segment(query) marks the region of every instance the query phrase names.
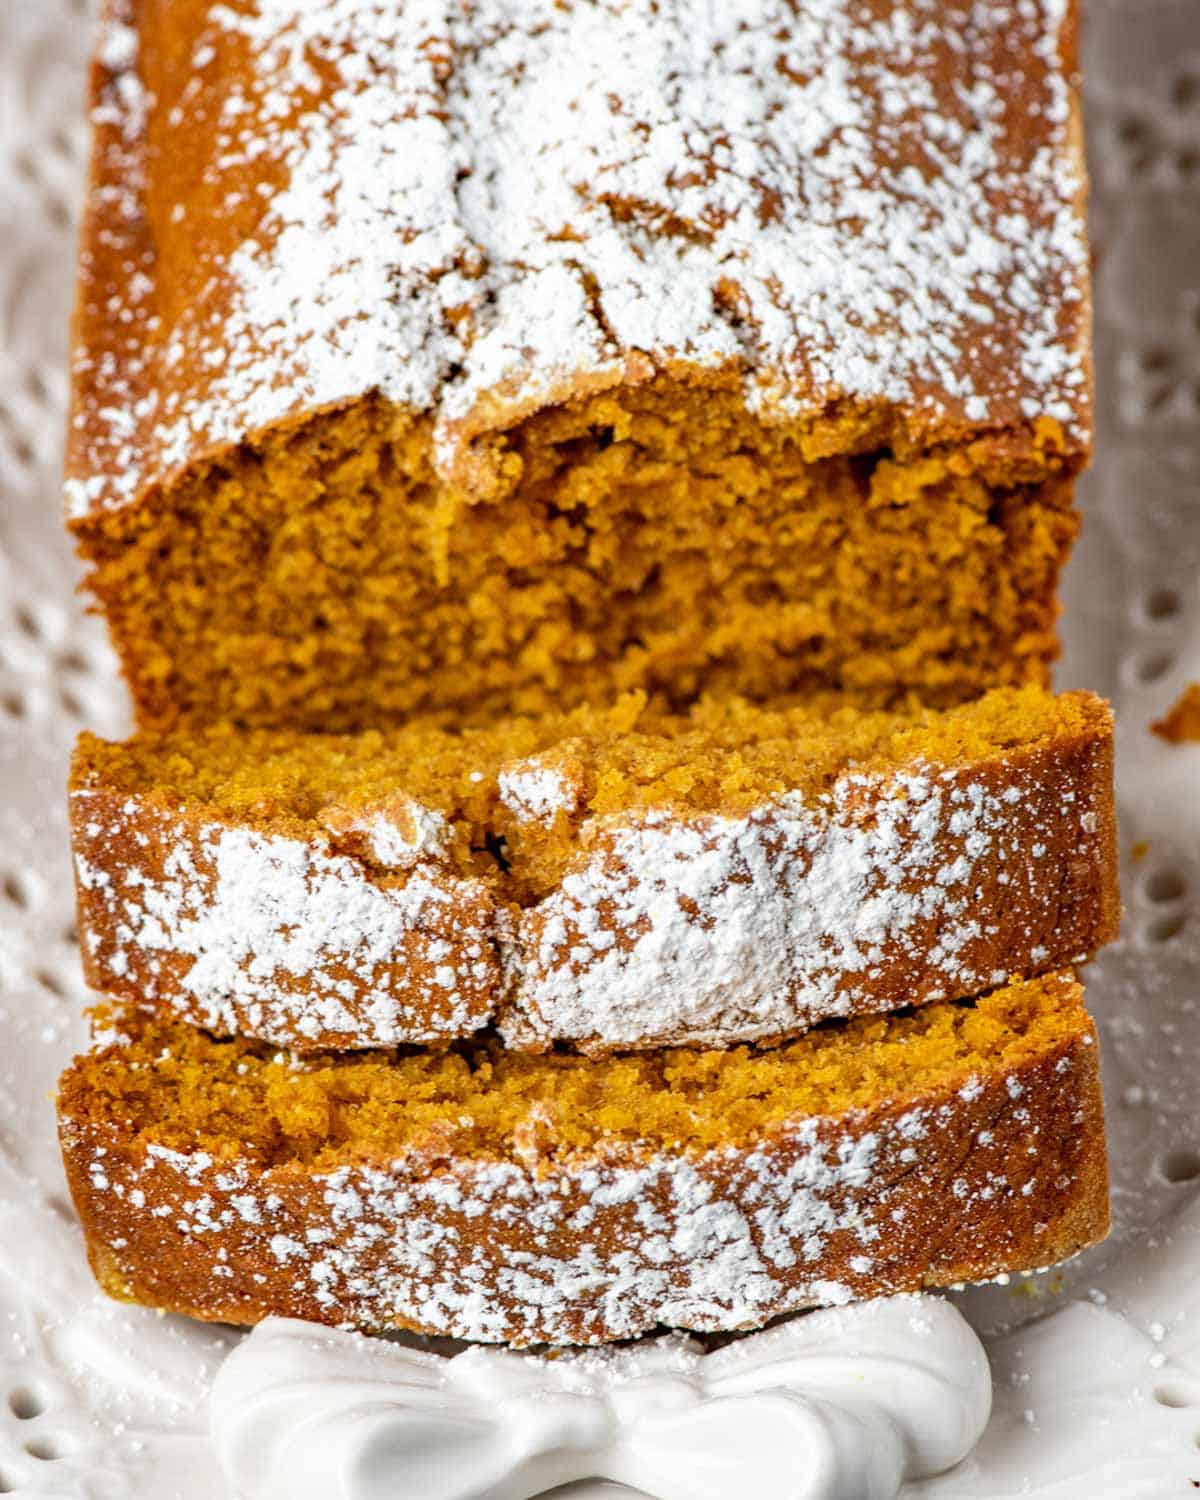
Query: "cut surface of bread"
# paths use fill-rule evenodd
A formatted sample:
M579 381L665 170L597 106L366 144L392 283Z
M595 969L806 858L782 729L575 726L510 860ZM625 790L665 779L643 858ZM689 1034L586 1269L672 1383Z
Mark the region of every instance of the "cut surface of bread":
M1003 689L954 710L864 713L830 701L767 709L741 700L705 701L685 717L663 716L634 694L614 706L454 733L427 723L345 737L221 729L109 744L85 735L75 755L71 803L85 969L94 988L207 1026L305 1049L453 1040L492 1025L514 1046L541 1050L558 1042L596 1052L687 1042L709 1045L790 1035L824 1019L976 994L1016 973L1045 972L1088 956L1115 934L1118 919L1109 708L1091 695Z
M485 722L497 713L540 712L643 688L678 708L707 690L760 697L835 687L871 706L916 693L933 704L961 701L996 683L1045 683L1058 649L1056 583L1077 528L1071 482L1078 465L1052 433L1040 448L995 459L947 450L904 464L878 450L840 455L806 463L801 434L764 431L728 398L663 382L650 391L581 400L558 413L559 444L534 429L506 435L518 481L485 501L440 499L430 471L429 434L413 435L395 412L369 404L229 454L140 505L79 525L83 549L145 724L228 719L248 725L349 729L438 712L457 722Z
M514 1344L599 1342L666 1326L715 1331L751 1327L799 1307L972 1280L1059 1261L1103 1235L1107 1222L1106 1165L1094 1032L1075 980L1064 974L1012 984L977 1001L825 1026L777 1049L672 1050L599 1059L520 1055L486 1042L443 1051L298 1056L127 1012L63 1077L58 1109L66 1167L97 1275L111 1294L210 1319L248 1324L275 1313L370 1329L397 1328Z
M868 703L962 701L995 684L1043 683L1056 650L1056 580L1076 530L1071 488L1090 446L1089 298L1072 6L1044 0L995 10L959 1L847 0L782 15L773 0L707 8L651 0L585 5L497 0L447 8L439 23L405 5L229 6L209 0L113 0L121 22L95 69L97 137L78 301L68 490L73 524L146 726L209 720L341 731L439 713L461 724L646 691L679 708L707 691L757 697L832 687Z

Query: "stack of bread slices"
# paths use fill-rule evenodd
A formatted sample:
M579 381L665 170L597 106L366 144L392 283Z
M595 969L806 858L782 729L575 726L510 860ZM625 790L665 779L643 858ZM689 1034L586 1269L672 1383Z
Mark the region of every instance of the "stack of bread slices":
M387 0L110 0L93 78L96 145L81 263L68 486L72 522L134 695L139 731L125 744L80 740L70 790L83 967L97 994L94 1046L65 1073L58 1102L64 1158L97 1278L114 1296L242 1325L272 1314L521 1345L605 1342L660 1327L736 1331L807 1306L994 1277L1062 1261L1105 1233L1107 1188L1096 1037L1073 969L1115 936L1118 921L1110 711L1088 692L1050 693L1059 575L1076 528L1071 492L1089 451L1088 289L1072 10L1050 0L980 9L964 0L751 0L730 8L677 0L493 0L428 7Z

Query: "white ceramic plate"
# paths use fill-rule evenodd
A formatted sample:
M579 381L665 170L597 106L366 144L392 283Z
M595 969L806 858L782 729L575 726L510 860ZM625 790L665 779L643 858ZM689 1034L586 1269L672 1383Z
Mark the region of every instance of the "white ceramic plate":
M1086 685L1111 695L1118 708L1119 794L1125 864L1126 934L1093 969L1089 994L1102 1029L1113 1163L1115 1230L1108 1244L1058 1273L966 1294L962 1305L988 1339L996 1380L996 1413L977 1454L953 1474L909 1491L943 1500L1026 1495L1122 1500L1174 1500L1200 1491L1200 747L1168 748L1146 729L1200 670L1200 0L1084 0L1097 282L1100 447L1085 493L1086 531L1069 574L1063 685ZM83 1034L63 796L68 746L81 725L120 734L127 712L101 632L73 596L76 573L60 529L58 488L75 218L86 138L82 108L89 29L83 0L0 0L0 1236L0 1495L78 1500L217 1500L225 1495L205 1433L205 1398L213 1369L236 1335L108 1303L93 1291L62 1184L50 1098L57 1073Z

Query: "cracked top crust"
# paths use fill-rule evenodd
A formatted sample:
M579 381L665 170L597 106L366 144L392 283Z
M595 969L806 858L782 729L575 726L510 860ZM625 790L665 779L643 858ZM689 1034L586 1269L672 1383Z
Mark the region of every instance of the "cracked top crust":
M1090 424L1087 270L1071 0L740 0L290 0L111 0L94 71L95 159L81 264L67 498L75 519L124 505L232 444L374 392L430 419L441 473L474 485L472 442L553 401L658 373L734 368L763 420L807 423L819 451L822 420L854 418L865 441L905 446L1025 434L1047 417L1083 452Z

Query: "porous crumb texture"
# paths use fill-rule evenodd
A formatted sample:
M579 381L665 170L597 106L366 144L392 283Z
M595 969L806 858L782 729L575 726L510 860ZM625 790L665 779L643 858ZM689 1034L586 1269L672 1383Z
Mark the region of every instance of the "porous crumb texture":
M403 1327L485 1341L585 1343L633 1335L660 1324L714 1331L749 1326L802 1306L954 1282L1058 1261L1103 1234L1107 1218L1103 1130L1093 1031L1074 979L1058 975L1008 987L971 1005L934 1004L907 1015L834 1024L774 1050L671 1051L602 1060L521 1056L488 1044L431 1052L299 1057L119 1012L106 1018L107 1035L64 1076L59 1106L64 1156L96 1271L110 1293L197 1316L244 1323L278 1312L371 1329Z
M946 711L861 712L831 701L767 709L739 700L704 701L684 717L662 715L633 694L613 706L453 733L428 723L343 737L220 728L109 744L85 735L76 751L71 796L81 940L92 986L145 1007L168 1008L219 1033L241 1033L300 1048L447 1041L495 1024L510 1045L537 1050L559 1042L597 1052L678 1042L719 1043L792 1034L824 1019L979 993L1016 973L1042 973L1089 955L1115 934L1118 918L1109 709L1087 693L1054 697L1035 689L1002 689Z
M676 708L711 690L757 697L835 687L868 703L961 701L994 684L1043 682L1055 649L1055 581L1076 529L1070 490L1089 443L1088 299L1071 7L1063 0L977 5L964 0L758 0L699 8L676 1L238 0L112 0L94 79L97 157L82 258L68 487L74 523L146 725L185 719L346 730L430 713L481 723L498 711L543 712L643 688Z

